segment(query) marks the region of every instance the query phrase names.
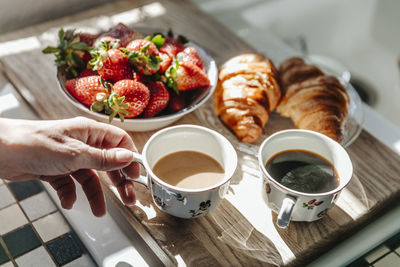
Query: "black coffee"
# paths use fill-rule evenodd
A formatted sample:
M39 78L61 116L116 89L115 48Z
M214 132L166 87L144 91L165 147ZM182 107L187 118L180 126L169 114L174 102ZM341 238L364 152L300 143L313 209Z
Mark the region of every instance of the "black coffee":
M281 152L271 158L266 164L266 170L277 182L289 188L300 192L311 193L319 193L331 191L339 186L339 178L335 169L329 161L320 156L310 152L301 150L291 150L287 151Z

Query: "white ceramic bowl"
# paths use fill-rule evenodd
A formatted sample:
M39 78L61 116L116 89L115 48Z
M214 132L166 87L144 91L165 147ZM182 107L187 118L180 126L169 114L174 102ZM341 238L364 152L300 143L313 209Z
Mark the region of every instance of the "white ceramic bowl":
M122 123L119 118L114 118L111 124L112 124L128 131L147 131L159 129L171 124L187 114L188 114L198 108L212 96L218 79L218 70L214 60L204 49L194 42L190 41L184 46L194 46L197 50L204 63L206 73L210 81L210 85L209 88L198 90L194 93L186 107L178 112L165 115L156 116L151 118L126 118ZM94 119L101 122L108 123L108 115L101 113L92 112L89 108L80 103L65 87L66 75L61 69L58 69L57 76L59 83L59 88L66 96L67 101L85 113L87 117ZM150 28L143 31L140 29L136 29L140 32L146 34L152 34L155 32L161 32L155 28L152 32Z

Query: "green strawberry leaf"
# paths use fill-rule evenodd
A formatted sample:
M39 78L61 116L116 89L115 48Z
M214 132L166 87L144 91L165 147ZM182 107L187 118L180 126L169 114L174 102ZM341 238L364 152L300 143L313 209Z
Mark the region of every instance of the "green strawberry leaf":
M79 42L79 35L73 30L69 30L65 31L62 27L58 33L59 42L57 47L49 46L43 49L42 52L46 54L52 53L55 54L55 64L59 67L65 66L65 69L68 75L68 76L77 77L82 70L86 67L83 61L74 51L87 51L87 46L84 42Z
M147 52L151 44L151 42L146 43L143 47L142 47L140 52L145 53Z
M178 74L177 72L179 68L179 63L178 58L173 58L173 61L167 70L166 69L165 75L164 82L167 87L173 90L178 94L179 94L179 91L176 80L178 78ZM176 56L179 56L180 52L179 54Z
M89 62L90 67L91 66L93 70L97 70L103 66L103 61L107 56L107 52L103 53L104 50L91 49L90 52L92 58ZM105 53L105 57L104 55Z
M68 41L66 40L62 40L59 44L59 46L58 46L60 50L66 50L68 47Z
M109 119L110 124L117 114L122 122L124 122L124 116L130 115L129 114L129 113L126 109L130 107L130 103L124 102L125 100L125 96L119 97L116 93L112 93L107 100L108 113L109 112L110 112Z
M178 41L183 44L185 44L189 42L188 38L186 38L186 37L182 35L178 35Z
M70 45L70 48L74 50L79 50L86 51L88 47L86 43L82 42L76 42L78 43L74 43Z
M171 28L169 28L167 34L168 37L174 37L174 34Z
M179 95L179 93L180 93L175 79L169 78L167 78L166 86L171 89L176 93Z
M152 42L156 45L158 49L164 45L165 40L161 34L158 34L154 36L151 40L151 42Z
M47 47L46 48L42 50L42 53L48 54L52 53L56 53L60 52L60 49L56 47L49 46Z
M100 77L100 81L103 86L106 90L106 91L110 93L112 90L112 84L109 82L108 82Z
M94 112L101 112L105 109L105 105L103 101L98 101L94 102L90 107L90 110Z
M58 33L59 41L62 42L60 41L64 40L65 36L65 32L63 28L60 28L59 32Z
M115 41L111 43L111 48L114 49L118 48L118 47L120 44L120 39L115 39Z
M162 61L162 59L158 56L149 56L147 59L146 65L150 67L151 69L156 71L160 68L160 64Z
M124 48L120 48L121 51L124 52L124 56L128 58L132 65L138 69L141 68L143 69L145 75L149 75L152 74L147 71L146 66L153 70L157 71L160 67L160 62L162 62L162 59L158 56L153 56L146 53L148 46L152 43L148 43L147 45L142 48L140 52L132 51L128 51L128 50Z

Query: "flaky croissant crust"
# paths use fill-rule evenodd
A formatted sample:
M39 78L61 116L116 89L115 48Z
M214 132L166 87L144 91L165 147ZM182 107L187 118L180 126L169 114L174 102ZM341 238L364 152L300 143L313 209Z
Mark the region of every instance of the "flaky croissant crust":
M313 130L324 134L339 142L343 139L344 133L344 125L347 118L350 100L347 90L343 86L336 77L325 75L320 69L315 66L306 64L301 58L295 57L286 60L280 65L278 73L279 81L284 94L277 108L278 113L285 117L290 117L297 128Z
M240 141L245 142L255 142L261 134L263 128L268 121L270 112L274 110L281 97L281 91L276 77L277 71L272 62L268 59L260 55L251 53L236 56L227 61L220 69L218 82L214 96L214 109L224 123L233 130Z

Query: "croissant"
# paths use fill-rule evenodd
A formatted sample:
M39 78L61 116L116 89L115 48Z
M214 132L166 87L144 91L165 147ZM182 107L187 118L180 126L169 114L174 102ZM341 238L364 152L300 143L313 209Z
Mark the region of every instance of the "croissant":
M263 128L268 121L270 112L274 110L281 97L281 91L277 79L277 70L270 60L258 54L249 53L247 54L242 54L232 58L223 64L219 71L218 81L214 95L214 110L220 118L228 127L232 129L240 141L250 143L256 141L261 134Z
M343 139L344 133L344 124L347 118L350 99L345 88L336 77L326 75L316 66L306 64L301 58L294 57L286 60L280 65L278 73L279 82L284 93L282 98L277 108L278 113L285 117L290 117L297 128L313 130L324 134L339 142Z

